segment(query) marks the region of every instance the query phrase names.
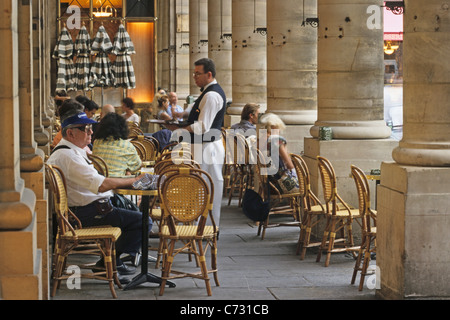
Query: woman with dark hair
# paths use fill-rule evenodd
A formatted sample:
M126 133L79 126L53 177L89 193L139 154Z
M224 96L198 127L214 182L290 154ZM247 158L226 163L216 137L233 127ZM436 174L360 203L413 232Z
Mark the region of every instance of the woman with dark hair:
M116 113L108 113L100 122L95 135L95 139L93 147L93 154L102 158L107 164L110 177L122 177L138 170L142 164L141 160L134 146L127 139L129 131L125 119Z
M80 95L75 98L80 104L81 104L85 107L84 111L88 117L89 118L93 119L94 118L96 113L99 109L99 108L98 104L94 101L90 99L83 95Z
M134 111L134 102L130 97L129 99L128 97L123 99L122 104L122 110L123 112L122 117L128 122L134 122L138 127L140 124L140 118Z
M168 112L169 102L169 97L166 95L164 95L158 99L158 107L157 118L160 120L172 120L172 118L169 114Z

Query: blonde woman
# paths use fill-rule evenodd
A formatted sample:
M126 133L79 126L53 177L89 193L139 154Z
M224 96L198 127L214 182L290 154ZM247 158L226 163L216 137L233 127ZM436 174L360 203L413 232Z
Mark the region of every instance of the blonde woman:
M270 181L276 186L281 193L291 193L298 192L298 181L293 163L292 162L287 147L287 142L285 138L280 135L280 132L284 130L286 127L283 121L276 114L268 113L261 118L261 124L267 131L267 150L271 151L272 145L278 149L279 158L278 171L273 175L269 176Z

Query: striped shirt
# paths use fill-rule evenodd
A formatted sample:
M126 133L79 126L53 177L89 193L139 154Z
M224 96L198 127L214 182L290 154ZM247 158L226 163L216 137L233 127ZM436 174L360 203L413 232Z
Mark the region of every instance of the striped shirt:
M93 154L102 158L106 163L108 167L109 177L122 177L126 175L127 170L134 171L138 170L141 166L142 162L135 148L130 141L121 139L117 140L110 138L106 139L95 139L93 146Z

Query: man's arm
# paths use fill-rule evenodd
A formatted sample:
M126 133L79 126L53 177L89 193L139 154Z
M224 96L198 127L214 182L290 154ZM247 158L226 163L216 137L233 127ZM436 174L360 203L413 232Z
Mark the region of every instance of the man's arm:
M128 188L132 187L132 184L136 181L143 177L146 174L141 174L140 176L131 178L106 178L100 186L98 190L98 191L102 193L110 190L122 188Z

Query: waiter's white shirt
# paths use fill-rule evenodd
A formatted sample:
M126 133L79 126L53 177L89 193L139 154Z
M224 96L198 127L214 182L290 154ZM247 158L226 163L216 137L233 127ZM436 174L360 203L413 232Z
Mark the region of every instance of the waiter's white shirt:
M105 179L105 177L99 174L91 163L87 156L86 151L80 148L63 138L57 146L65 145L71 148L69 149L60 149L51 155L47 161L48 164L55 165L61 168L66 180L66 185L68 201L68 206L84 206L89 204L96 200L103 198L109 198L113 196L113 192L111 191L100 193L97 191Z
M199 106L200 113L199 116L198 121L191 125L191 128L195 134L201 134L210 130L214 120L217 113L222 109L224 101L220 94L214 91L210 91L205 94L202 99ZM204 90L211 85L218 83L215 79L211 83L204 87Z

